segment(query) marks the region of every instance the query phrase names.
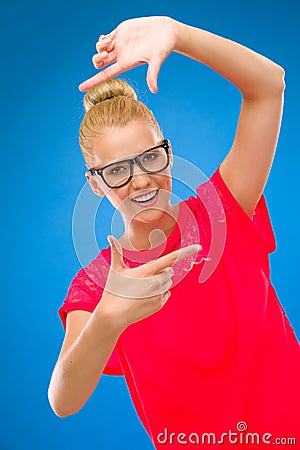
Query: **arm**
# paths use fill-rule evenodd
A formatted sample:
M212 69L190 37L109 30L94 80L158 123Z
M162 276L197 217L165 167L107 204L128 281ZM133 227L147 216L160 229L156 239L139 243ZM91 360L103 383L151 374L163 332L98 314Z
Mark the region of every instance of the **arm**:
M108 67L80 85L80 90L86 90L140 64L148 63L147 82L152 92L157 92L157 77L162 63L173 50L196 60L210 67L235 85L242 93L242 104L234 142L229 152L220 166L221 175L230 190L246 213L251 216L264 189L272 164L279 134L282 115L284 85L284 70L280 66L261 55L237 43L201 29L184 24L168 17L158 17L135 18L123 22L107 36L100 38L96 45L98 53L92 58L96 68Z
M180 249L135 268L130 268L124 263L121 249L114 239L110 238L111 252L111 266L109 271L105 288L102 294L101 299L92 313L76 310L68 313L65 339L50 381L48 396L51 407L58 416L65 417L79 411L86 402L94 390L101 376L109 358L121 333L130 325L145 318L161 309L170 296L171 278L174 274L174 270L170 266L180 260L192 255L202 248L198 245L191 245ZM128 289L132 293L128 296ZM130 296L134 293L134 298Z
M281 123L283 102L284 82L284 69L273 62L259 54L237 43L205 31L176 22L176 45L174 50L199 61L214 69L232 83L242 92L242 104L234 142L228 154L220 165L220 173L228 187L246 213L251 217L263 191L271 168L276 148Z
M204 30L197 28L175 21L174 23L175 43L174 51L183 54L208 66L217 72L236 86L241 92L244 98L251 100L263 98L275 94L284 87L283 77L284 73L283 68L265 57L235 42Z
M48 396L50 404L54 412L60 417L65 417L75 413L82 408L94 390L101 376L121 332L121 328L116 325L116 322L112 321L102 308L101 304L105 296L109 297L110 293L105 293L93 313L82 311L70 311L67 316L67 323L65 339L51 378L48 391Z

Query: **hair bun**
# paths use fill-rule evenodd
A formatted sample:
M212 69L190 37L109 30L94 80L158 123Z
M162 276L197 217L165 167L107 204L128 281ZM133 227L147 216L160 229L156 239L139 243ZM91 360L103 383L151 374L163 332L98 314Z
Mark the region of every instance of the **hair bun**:
M128 83L128 82L122 79L113 78L113 79L106 81L87 91L84 97L83 101L84 107L86 111L90 110L93 106L106 100L109 100L115 97L122 96L136 100L137 100L137 96L134 90Z

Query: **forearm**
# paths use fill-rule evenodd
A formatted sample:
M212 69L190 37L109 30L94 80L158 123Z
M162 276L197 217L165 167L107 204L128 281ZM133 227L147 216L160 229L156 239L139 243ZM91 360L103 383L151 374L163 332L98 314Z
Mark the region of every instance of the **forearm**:
M94 390L102 374L106 364L113 350L118 338L122 331L111 323L111 319L106 316L101 307L101 302L100 302L83 329L75 341L58 360L54 369L49 386L48 397L52 408L58 416L63 417L76 413L86 402Z
M245 98L254 99L260 99L278 92L284 87L284 72L283 68L272 61L242 45L230 40L201 29L172 20L176 41L174 51L183 54L208 66L217 72L237 87Z

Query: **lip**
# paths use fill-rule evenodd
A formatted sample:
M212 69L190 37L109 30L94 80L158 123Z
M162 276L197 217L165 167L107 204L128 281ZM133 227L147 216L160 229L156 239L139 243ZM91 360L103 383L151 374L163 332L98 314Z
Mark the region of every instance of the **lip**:
M147 191L136 196L131 199L133 200L139 197L150 194L159 189L157 188L155 189L153 189L149 191Z
M156 203L158 197L159 189L156 189L156 191L157 191L155 195L152 200L146 203L138 202L134 202L132 198L131 200L136 204L137 204L142 207L147 207L152 205ZM137 198L141 196L141 195L134 197ZM149 193L153 192L153 190L148 192ZM145 195L147 194L142 194Z

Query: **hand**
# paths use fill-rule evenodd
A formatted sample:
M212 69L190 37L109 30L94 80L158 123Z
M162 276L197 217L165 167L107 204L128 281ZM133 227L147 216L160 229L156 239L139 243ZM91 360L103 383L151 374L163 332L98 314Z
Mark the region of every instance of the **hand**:
M105 36L100 36L99 40L96 45L97 53L93 57L94 66L99 69L112 63L112 65L80 84L78 89L85 91L97 85L139 65L147 63L149 67L147 73L147 83L151 92L155 94L158 90L157 85L157 79L160 68L162 64L169 54L174 50L176 42L175 25L176 21L168 17L162 16L156 16L152 17L147 17L131 19L122 22L109 34Z
M175 251L135 268L129 268L123 260L121 249L115 238L110 236L109 240L111 248L111 264L101 302L101 309L124 329L129 325L142 319L152 314L162 308L171 295L169 290L172 284L171 278L174 274L174 270L170 266L186 257L190 256L201 250L201 245L191 245Z

